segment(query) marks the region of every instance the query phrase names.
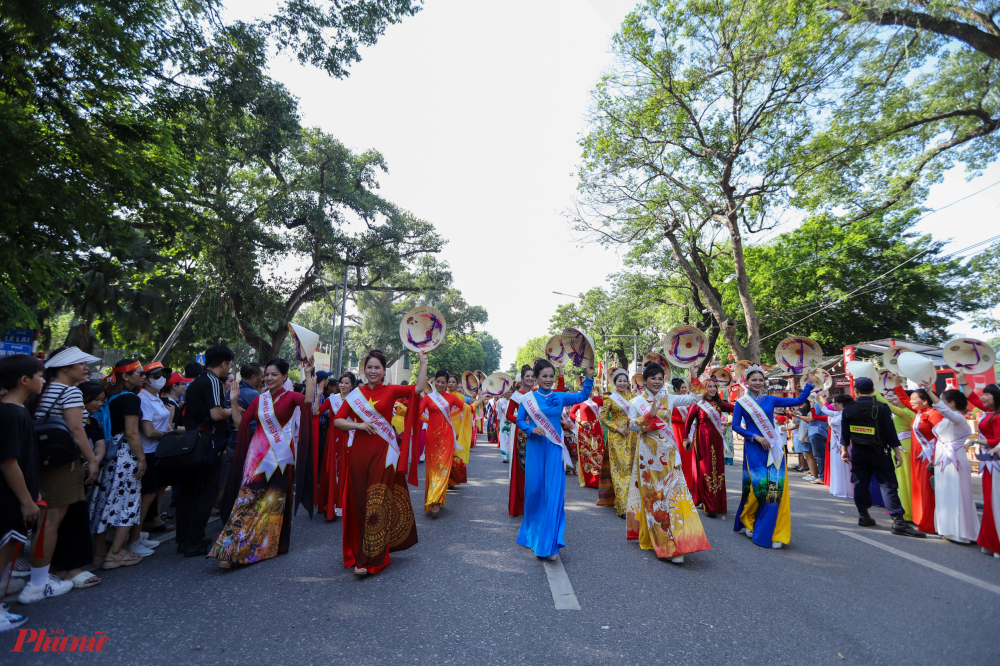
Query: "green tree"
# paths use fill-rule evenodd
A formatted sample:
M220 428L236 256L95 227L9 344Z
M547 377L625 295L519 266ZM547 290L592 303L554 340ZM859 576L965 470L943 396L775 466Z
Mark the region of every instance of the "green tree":
M1000 319L995 310L1000 304L1000 243L996 243L980 254L974 257L969 263L969 268L974 278L969 285L981 303L981 309L975 312L972 319L975 325L991 333L1000 332Z
M480 370L486 373L486 354L480 342L475 335L458 334L449 332L442 344L430 352L428 356L428 376L442 369L459 374L464 372ZM416 354L411 354L411 363L417 363Z
M516 356L514 373L519 373L521 368L525 365L532 366L536 358L545 358L545 344L551 336L545 335L529 339L523 346L518 348Z
M485 331L477 331L472 334L480 343L485 355L482 371L488 375L495 372L499 369L502 352L502 347L499 341L489 333Z

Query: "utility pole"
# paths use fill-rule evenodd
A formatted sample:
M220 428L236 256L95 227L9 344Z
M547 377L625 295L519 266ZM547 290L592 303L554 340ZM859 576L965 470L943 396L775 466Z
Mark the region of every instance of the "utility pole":
M345 274L343 288L343 298L341 312L340 337L338 353L337 372L338 378L343 372L342 366L344 342L345 324L346 305L347 295L347 289L348 273L349 267L345 265Z

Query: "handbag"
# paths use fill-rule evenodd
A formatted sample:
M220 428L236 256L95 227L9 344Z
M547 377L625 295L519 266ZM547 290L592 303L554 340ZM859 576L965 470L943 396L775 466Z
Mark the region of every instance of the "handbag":
M198 466L214 466L218 458L219 453L225 445L225 438L218 437L209 429L203 427L180 434L174 432L168 433L161 438L157 445L156 453L157 463L168 469L180 469Z
M51 410L59 401L70 387L64 387L56 397L44 416L36 416L33 426L40 462L43 468L51 469L72 463L81 457L79 449L64 419L51 415Z

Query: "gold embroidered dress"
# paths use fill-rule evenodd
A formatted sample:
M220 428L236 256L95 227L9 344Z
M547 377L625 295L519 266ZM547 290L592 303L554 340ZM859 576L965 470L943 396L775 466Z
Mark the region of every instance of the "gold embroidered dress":
M614 502L615 509L619 516L625 516L629 486L637 440L637 433L631 430L624 436L617 432L619 428L628 430L630 425L628 414L610 396L604 401L599 420L607 429L607 446L610 453L610 465L615 497ZM632 399L632 393L627 391L623 394L619 394L626 402Z

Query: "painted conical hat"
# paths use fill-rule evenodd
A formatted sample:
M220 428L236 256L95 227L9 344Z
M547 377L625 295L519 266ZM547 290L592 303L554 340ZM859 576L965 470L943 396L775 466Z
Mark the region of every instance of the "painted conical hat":
M724 368L716 368L709 370L708 377L714 381L719 388L725 388L730 386L733 381L732 374Z
M707 335L695 327L688 325L680 325L667 332L663 342L664 353L672 365L684 368L694 367L702 362L707 357L708 340Z
M644 385L644 381L642 373L637 373L632 376L632 383L636 385L636 386L640 386Z
M595 343L591 336L578 329L570 327L563 331L562 336L566 351L572 364L577 367L587 368L595 365Z
M288 328L293 340L297 360L301 362L305 362L311 359L314 355L318 345L319 335L303 327L293 323L289 323Z
M879 381L875 384L883 391L889 391L901 385L901 382L898 375L888 370L880 369L878 371Z
M901 354L909 352L912 353L914 350L908 347L900 345L896 345L891 347L883 353L882 360L884 368L896 374L899 374L898 365L898 358Z
M507 374L498 372L488 376L482 384L484 392L488 395L493 396L499 396L506 392L512 385L512 380Z
M477 391L479 387L479 380L473 372L467 371L462 373L461 384L466 393L471 393Z
M439 346L445 340L446 323L441 312L430 306L418 306L405 314L401 321L399 331L402 344L409 350L418 352L422 351L428 352Z
M653 362L658 364L666 370L669 370L669 361L666 357L661 354L657 353L650 353L645 356L643 360L644 365L649 362Z
M942 356L951 368L963 371L969 374L976 374L984 372L994 365L996 358L994 351L988 344L979 340L970 338L956 338L944 344Z
M545 358L557 368L565 367L570 360L564 339L562 334L552 336L546 343L545 348Z
M917 353L909 352L904 352L897 357L898 362L897 366L900 374L910 380L920 384L934 381L936 377L936 371L932 359L926 356Z
M487 378L487 376L484 372L480 370L476 370L474 374L479 381L480 387L482 387L484 383Z
M775 359L781 368L794 374L800 374L805 371L819 367L822 362L823 352L819 344L810 338L801 336L791 336L781 341L777 346L775 352Z

